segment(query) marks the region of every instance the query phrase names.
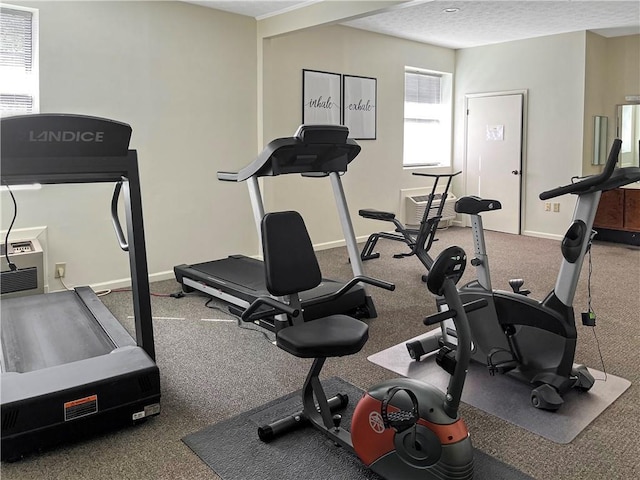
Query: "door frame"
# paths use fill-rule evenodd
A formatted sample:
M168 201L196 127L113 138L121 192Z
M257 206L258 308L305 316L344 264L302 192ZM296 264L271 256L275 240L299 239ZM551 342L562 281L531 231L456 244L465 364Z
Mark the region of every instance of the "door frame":
M465 94L464 107L464 136L463 159L463 169L466 173L468 164L468 119L469 99L473 98L488 97L494 97L512 95L522 95L521 153L520 178L520 201L519 209L520 215L518 227L518 234L522 235L523 230L526 220L525 198L526 194L526 183L524 179L527 165L527 141L528 97L528 89L510 90L490 92ZM467 175L465 174L463 180L465 195L468 190L467 179ZM463 226L470 226L469 216L464 216L463 222Z

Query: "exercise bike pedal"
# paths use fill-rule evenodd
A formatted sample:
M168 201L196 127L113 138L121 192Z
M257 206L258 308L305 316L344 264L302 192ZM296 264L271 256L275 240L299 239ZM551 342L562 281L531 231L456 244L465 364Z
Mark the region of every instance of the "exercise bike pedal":
M511 287L514 293L519 294L526 296L527 296L532 292L529 290L520 290L524 283L524 279L510 279L508 283Z
M492 365L488 365L490 375L493 376L497 373L504 374L514 369L518 366L518 362L514 361L509 361L501 363Z
M422 343L417 340L415 341L407 342L406 347L411 358L416 361L419 361L421 357L427 353L424 349Z
M454 373L457 363L455 358L456 350L445 345L441 347L441 348L436 355L436 363L448 373L451 375Z
M387 412L387 418L390 426L391 426L399 432L403 431L414 426L417 422L418 418L415 412L409 411L400 410L393 412Z

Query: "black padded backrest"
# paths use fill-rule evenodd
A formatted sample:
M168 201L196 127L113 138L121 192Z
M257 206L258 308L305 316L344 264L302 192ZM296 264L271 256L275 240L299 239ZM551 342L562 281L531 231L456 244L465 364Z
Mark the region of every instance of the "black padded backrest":
M263 253L266 273L266 285L268 290L272 295L281 296L308 290L319 285L322 280L321 273L309 235L303 220L299 213L294 211L268 213L263 217L261 226L262 232Z

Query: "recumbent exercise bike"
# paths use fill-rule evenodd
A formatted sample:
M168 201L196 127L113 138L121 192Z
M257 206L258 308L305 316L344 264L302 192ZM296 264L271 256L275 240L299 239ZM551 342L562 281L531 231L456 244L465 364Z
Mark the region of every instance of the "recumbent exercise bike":
M263 251L267 289L273 296L260 296L242 314L243 321L249 321L261 305L266 304L281 312L286 324L276 333L276 345L296 357L314 359L302 389L303 410L259 428L258 433L261 440L267 442L295 428L309 423L339 445L356 454L371 469L387 479L471 479L473 475L473 449L466 425L457 413L471 353L470 334L465 308L469 311L487 306L486 299L462 306L455 284L462 276L466 263L466 255L460 247L448 247L433 263L426 286L435 294L444 296L451 309L425 319L425 324L435 324L446 318L452 319L457 329L458 341L455 363L446 393L428 384L405 378L383 382L370 389L357 404L351 423L351 433L341 427L341 416L333 413L346 405L349 399L343 393L328 399L318 377L327 358L351 355L360 351L368 339L368 325L357 319L344 315L332 315L305 322L300 307L299 292L312 288L321 281L321 272L302 217L296 212L272 212L264 216L261 225ZM339 296L360 281L393 291L393 284L364 276L357 276L327 300Z

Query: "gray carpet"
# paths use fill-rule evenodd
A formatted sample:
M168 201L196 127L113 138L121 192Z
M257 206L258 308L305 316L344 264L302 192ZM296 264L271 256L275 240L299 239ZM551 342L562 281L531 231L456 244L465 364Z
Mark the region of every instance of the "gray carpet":
M162 413L139 427L126 429L25 459L21 462L1 465L2 480L27 479L156 479L163 480L220 478L181 441L184 436L248 411L300 388L310 362L299 360L273 346L261 333L240 329L232 322L205 321L218 319L232 320L231 316L205 307L206 298L192 295L181 299L153 296L152 301L156 350L162 385ZM560 445L464 403L460 408L477 448L539 480L630 480L640 478L640 443L636 434L640 429L640 319L640 250L618 245L596 243L593 247L592 305L598 316L597 333L607 372L631 380L631 387L568 445ZM367 361L369 356L424 333L421 318L436 311L434 299L420 280L423 270L416 258L394 259L390 257L403 245L380 241L382 258L365 263L366 273L396 283L396 292L370 289L378 310L378 318L369 321L371 338L359 354L326 362L325 376L339 376L361 389L397 375ZM560 258L558 241L487 232L486 239L492 263L491 268L495 288L508 289L507 278L524 277L535 298L541 298L552 288ZM324 273L328 277L351 278L344 247L317 253ZM593 332L580 326L576 361L603 371ZM131 330L131 296L125 292L103 296L104 303ZM454 243L472 252L470 229L453 228L439 233L440 240L433 245L434 252ZM174 280L152 284L153 293L166 294L180 290ZM586 308L586 274L582 275L576 300L576 312ZM470 271L462 281L474 277Z
M310 427L293 431L266 444L258 440L257 427L302 410L299 390L255 409L188 435L182 440L224 480L242 480L256 478L265 478L283 480L296 480L310 478L317 480L382 480L382 478L362 465L356 456L336 446L319 432ZM530 477L476 449L474 461L474 480L532 480ZM339 393L347 394L350 400L348 407L343 411L343 426L348 429L356 402L364 391L334 376L325 382L324 387L329 397Z

